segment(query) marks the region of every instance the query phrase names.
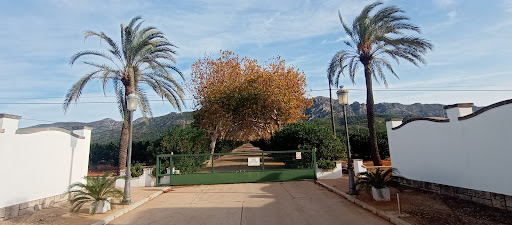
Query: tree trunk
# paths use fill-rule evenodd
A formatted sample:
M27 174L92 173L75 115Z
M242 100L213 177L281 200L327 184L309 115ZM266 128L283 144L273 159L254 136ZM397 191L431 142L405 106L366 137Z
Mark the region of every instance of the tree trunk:
M374 166L381 166L382 162L379 153L377 142L376 130L375 125L375 120L374 103L372 85L372 77L370 67L370 62L364 63L363 61L365 75L367 94L367 115L368 125L370 140L370 145Z
M119 171L124 170L126 169L127 157L127 151L129 139L130 125L128 121L129 117L129 112L125 110L125 114L123 120L122 130L120 139L119 158Z
M123 123L121 135L120 139L119 160L119 172L122 170L126 169L127 161L127 152L129 141L129 136L131 131L130 129L132 120L131 115L127 109L127 96L132 93L133 89L133 87L130 83L132 82L128 83L122 82L125 86L125 100L123 108L124 108Z
M217 139L217 134L213 134L215 135L212 135L211 144L210 142L211 152L210 161L211 163L211 159L212 160L215 148Z
M334 137L336 137L336 133L334 117L333 105L331 84L329 81L329 88L330 104L331 118L332 128L334 135Z

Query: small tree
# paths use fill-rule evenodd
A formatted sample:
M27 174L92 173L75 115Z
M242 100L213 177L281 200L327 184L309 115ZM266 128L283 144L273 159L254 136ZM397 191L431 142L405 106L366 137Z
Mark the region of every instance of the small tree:
M255 140L263 137L269 139L273 132L282 126L304 118L303 110L311 106L312 101L306 98L305 91L306 83L305 74L292 66L286 66L285 61L278 57L270 59L265 65L259 65L257 61L246 57L241 59L231 51L221 51L221 57L214 59L210 55L192 64L192 90L196 103L199 108L194 116L196 125L210 132L212 136L211 152L213 153L218 138L234 140Z

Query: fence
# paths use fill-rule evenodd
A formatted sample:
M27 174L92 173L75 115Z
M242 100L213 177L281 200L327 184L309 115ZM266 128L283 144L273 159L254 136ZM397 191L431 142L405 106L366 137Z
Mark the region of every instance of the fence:
M167 154L157 155L157 185L176 185L199 184L235 183L248 182L259 182L282 181L309 179L316 179L316 154L315 150L294 150L290 151L264 151L204 154L179 154L179 155ZM164 177L169 177L169 183L162 182ZM166 168L171 168L169 173L166 173Z

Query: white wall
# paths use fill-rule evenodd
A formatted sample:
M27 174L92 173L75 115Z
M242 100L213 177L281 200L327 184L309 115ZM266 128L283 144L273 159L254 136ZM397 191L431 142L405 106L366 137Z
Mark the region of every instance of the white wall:
M2 180L0 187L0 208L43 198L66 193L69 185L74 182L83 181L83 177L87 175L88 167L90 144L91 128L85 127L81 127L72 131L74 135L70 134L71 132L61 129L47 128L36 128L18 129L18 122L19 117L4 114L0 114L0 129L5 131L0 133L0 176Z
M399 121L388 121L387 126L390 154L393 167L398 168L401 174L406 178L453 186L492 192L508 195L512 195L512 174L509 166L512 155L512 102L510 100L492 105L501 107L490 108L490 109L474 117L459 121L459 116L464 116L473 112L468 105L447 109L449 122L415 121L408 123L397 129L392 130L403 123Z

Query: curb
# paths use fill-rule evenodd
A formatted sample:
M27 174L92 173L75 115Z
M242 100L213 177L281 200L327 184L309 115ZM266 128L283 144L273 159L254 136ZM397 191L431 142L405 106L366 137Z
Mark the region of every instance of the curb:
M168 186L160 191L156 192L153 194L137 202L132 204L125 208L102 219L91 224L92 225L104 225L109 223L115 219L125 214L126 213L131 211L143 204L158 196L168 189L170 188Z
M395 216L378 209L377 208L362 201L346 193L340 191L322 182L317 180L316 183L337 194L344 197L345 198L349 201L384 219L394 224L399 225L413 225Z

